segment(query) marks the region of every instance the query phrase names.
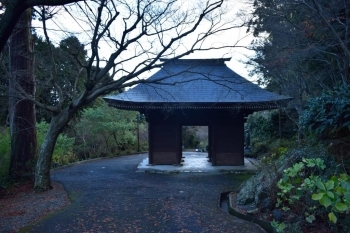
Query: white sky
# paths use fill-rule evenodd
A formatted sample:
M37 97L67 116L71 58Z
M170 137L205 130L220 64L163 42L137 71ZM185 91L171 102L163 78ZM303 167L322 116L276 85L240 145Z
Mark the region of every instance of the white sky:
M50 29L49 34L50 38L55 45L58 45L61 40L71 35L75 35L83 44L89 42L90 37L88 33L83 31L84 26L82 25L81 21L75 19L69 14L62 9L53 20L51 20L47 23L47 27ZM184 58L220 58L224 57L226 58L231 57L231 61L226 62L227 66L243 77L254 82L257 77L248 77L248 69L245 64L242 63L241 60L247 60L247 56L252 56L255 54L243 48L231 48L218 51L208 51L192 54ZM234 41L239 41L237 45L240 46L248 46L254 37L246 34L246 28L238 28L212 38L208 43L219 44L217 43L225 44ZM239 3L234 3L230 15L235 18L235 13L242 9L242 10L249 11L249 5L241 2ZM100 53L107 57L112 49L111 46L105 43L106 44L100 46ZM41 23L42 22L34 21L33 26L37 28L37 33L42 36ZM89 49L89 46L85 47ZM144 74L148 76L149 74Z

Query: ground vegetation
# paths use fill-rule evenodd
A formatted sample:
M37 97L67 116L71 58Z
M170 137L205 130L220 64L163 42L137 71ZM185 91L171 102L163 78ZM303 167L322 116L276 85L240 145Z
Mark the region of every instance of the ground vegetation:
M269 89L294 98L288 107L273 111L256 113L248 117L246 127L251 131L251 154L259 158L261 163L261 173L242 186L242 191L238 195L238 204L255 206L256 216L265 214L267 220L271 221L277 232L348 232L350 224L346 217L350 210L349 163L350 154L349 99L349 16L349 6L347 1L315 1L311 0L295 1L270 1L253 1L253 17L249 24L256 37L252 45L257 54L248 62L255 67L251 72L261 74L259 82Z

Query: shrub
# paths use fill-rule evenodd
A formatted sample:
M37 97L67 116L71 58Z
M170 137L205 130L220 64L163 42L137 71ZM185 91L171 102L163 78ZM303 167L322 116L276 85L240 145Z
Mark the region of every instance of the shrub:
M320 158L303 158L302 161L294 164L283 172L283 176L276 185L279 189L276 207L279 207L286 212L295 216L303 216L304 218L305 224L311 224L315 221L322 222L328 221L331 225L339 230L346 232L350 231L350 225L346 220L346 216L350 210L350 177L345 174L327 176L326 168L326 164L324 160ZM281 226L275 222L272 224L276 227Z
M77 161L77 159L74 153L73 152L73 148L75 139L73 138L69 138L65 135L64 134L60 134L57 140L53 154L52 159L53 165L57 164L60 165L64 165Z
M314 98L309 100L308 103L307 108L299 118L299 122L303 129L310 133L315 133L319 136L324 138L328 138L341 137L345 135L349 135L350 129L350 85L342 85L337 87L332 91L327 92L323 92L320 97Z
M60 165L64 165L77 161L77 159L73 151L74 147L74 143L75 139L67 137L65 134L60 134L57 140L53 154L52 159L52 165L55 166ZM40 148L44 140L47 131L49 126L49 124L43 121L37 124L37 137L39 148Z
M269 145L269 151L271 152L272 156L278 158L282 156L290 149L295 148L298 146L296 141L294 140L280 139L279 139L272 141Z
M8 180L10 164L10 139L9 128L0 128L0 186L6 186L6 184Z
M91 108L84 109L80 120L74 127L76 134L75 150L79 158L84 159L103 156L108 156L118 154L127 154L131 152L135 152L137 148L137 140L136 136L137 132L137 120L139 120L139 130L143 130L143 119L137 119L138 114L137 112L121 110L109 107L105 101L101 101L99 104Z
M295 128L296 126L295 122L289 118L293 118L297 119L298 116L295 110L291 109L286 109L282 111L277 110L273 110L260 112L256 112L248 116L247 122L247 126L250 131L252 139L258 139L264 141L266 141L280 138L289 139L293 138L296 132ZM279 123L281 120L281 126Z
M254 157L258 157L260 155L267 153L269 149L268 146L268 142L266 141L254 141L256 140L252 141L251 146L251 150L253 158Z
M300 124L303 130L309 134L308 139L310 135L317 140L322 139L327 146L329 152L335 155L338 163L344 168L345 172L349 172L350 170L349 166L350 162L350 85L342 85L335 87L333 91L323 92L319 97L308 100L308 108L304 110L299 119Z
M9 128L7 127L5 128L1 128L0 131L0 186L6 186L9 177L10 161L11 163L10 152L11 147L10 144L10 137ZM37 134L38 146L40 147L44 139L48 126L48 124L44 122L42 122L37 124ZM35 161L34 160L33 163L33 167L35 163Z
M278 136L278 133L277 135L273 132L275 131L273 122L271 120L271 116L272 112L266 111L262 112L257 112L248 116L247 123L247 125L251 135L252 141L255 139L261 141L265 141Z
M37 139L38 147L40 148L44 140L46 133L48 129L49 125L47 122L43 121L38 123L37 123L36 127L37 131Z
M291 141L296 131L294 130L295 124L290 120L285 112L280 112L277 110L273 110L271 111L257 112L253 114L249 115L246 127L250 130L251 142L251 157L258 157L262 155L266 156L268 152L273 157L277 158L284 154L288 148L292 145ZM279 118L281 117L282 128L279 130ZM278 134L281 129L282 135ZM279 138L281 135L284 139L283 140ZM287 111L291 112L290 110Z

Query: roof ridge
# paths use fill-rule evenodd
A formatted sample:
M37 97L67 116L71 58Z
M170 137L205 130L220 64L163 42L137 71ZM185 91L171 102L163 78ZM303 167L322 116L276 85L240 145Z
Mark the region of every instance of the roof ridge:
M161 58L160 61L165 63L167 65L181 65L194 66L203 65L207 66L210 65L212 66L225 65L225 62L231 60L231 58L218 58L200 59L171 59Z

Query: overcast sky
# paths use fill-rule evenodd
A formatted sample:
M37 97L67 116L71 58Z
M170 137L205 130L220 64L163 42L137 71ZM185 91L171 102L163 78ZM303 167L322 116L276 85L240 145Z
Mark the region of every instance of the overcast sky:
M84 27L80 21L72 17L73 13L69 14L64 9L60 9L57 15L47 23L47 27L50 29L49 34L51 40L56 46L63 39L71 35L77 36L81 43L88 43L91 36L83 29ZM247 60L247 56L252 56L255 54L245 48L235 48L227 49L219 51L208 51L192 54L184 58L219 58L224 57L226 58L231 57L231 61L225 63L232 69L232 70L251 81L255 81L256 77L248 77L248 68L241 61ZM240 46L248 46L253 38L252 36L246 34L246 28L238 28L217 36L215 36L208 42L215 44L219 43L224 44L228 41L239 41L237 45ZM240 1L240 3L234 3L234 4L230 13L234 18L238 11L242 9L249 12L249 5L245 4ZM111 44L105 43L104 45L100 45L100 50L101 54L105 54L106 57L109 57L109 51L113 50ZM42 24L38 21L33 21L33 25L38 30L36 30L39 35L43 35L41 30ZM90 48L87 45L86 48Z

